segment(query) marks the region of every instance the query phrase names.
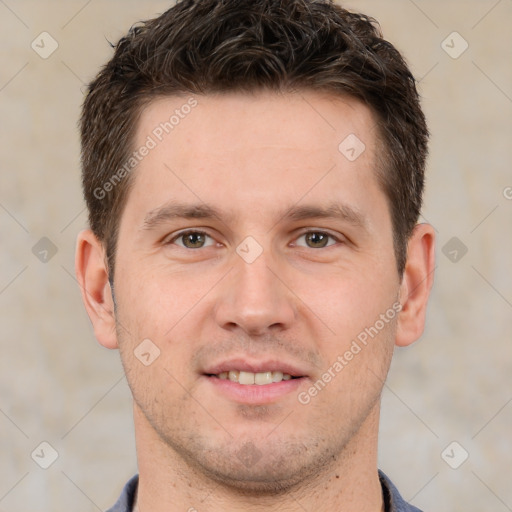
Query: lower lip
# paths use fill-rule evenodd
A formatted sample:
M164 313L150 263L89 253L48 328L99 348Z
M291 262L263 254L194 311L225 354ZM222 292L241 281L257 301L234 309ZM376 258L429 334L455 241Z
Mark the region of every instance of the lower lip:
M297 378L270 384L260 385L244 385L225 379L203 375L202 379L207 379L216 390L228 398L239 403L250 404L266 404L274 402L289 394L297 391L298 387L304 383L305 379L304 377Z

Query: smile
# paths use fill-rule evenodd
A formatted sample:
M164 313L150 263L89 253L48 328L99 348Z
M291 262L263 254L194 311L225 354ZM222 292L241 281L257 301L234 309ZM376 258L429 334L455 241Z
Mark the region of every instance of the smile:
M243 385L268 385L273 383L277 383L297 378L281 371L268 371L255 373L247 371L232 370L230 371L225 371L215 375L212 375L222 380L228 380Z

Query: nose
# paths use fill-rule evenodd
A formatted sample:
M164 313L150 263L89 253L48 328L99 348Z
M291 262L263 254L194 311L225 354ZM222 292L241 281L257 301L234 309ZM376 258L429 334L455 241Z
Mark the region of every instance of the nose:
M264 251L254 262L248 263L235 254L235 267L223 281L215 310L216 321L220 327L233 331L239 328L249 335L255 336L288 329L296 317L295 297L285 283L284 276L280 275L279 266L270 256L268 251Z

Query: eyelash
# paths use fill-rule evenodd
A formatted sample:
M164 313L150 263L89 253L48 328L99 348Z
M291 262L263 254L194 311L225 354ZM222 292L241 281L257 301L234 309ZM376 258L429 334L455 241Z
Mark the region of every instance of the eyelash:
M171 239L166 242L166 245L174 244L177 240L190 234L196 234L203 235L212 239L213 239L207 232L199 230L188 230L179 233ZM309 230L304 232L303 232L294 239L297 240L300 238L312 233L317 234L325 235L337 243L343 243L340 239L328 232L320 230ZM306 248L317 250L331 247L337 244L330 244L326 246L317 248L307 247ZM182 248L190 250L196 250L206 248L204 247L200 247L195 249L186 247L183 244Z

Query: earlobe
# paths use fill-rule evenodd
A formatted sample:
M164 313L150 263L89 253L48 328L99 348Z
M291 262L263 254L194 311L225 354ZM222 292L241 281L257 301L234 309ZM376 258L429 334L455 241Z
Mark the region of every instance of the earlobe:
M94 329L95 335L99 343L107 348L113 349L118 347L115 325L114 306L111 288L108 279L108 270L105 263L106 259L103 245L97 238L90 229L78 233L75 262L75 272L81 289L82 299Z
M425 323L427 304L433 282L435 263L435 235L432 226L425 224L420 224L415 227L409 240L406 266L404 272L400 289L400 300L402 307L398 320L396 339L396 346L406 346L411 344L419 338L423 332Z

